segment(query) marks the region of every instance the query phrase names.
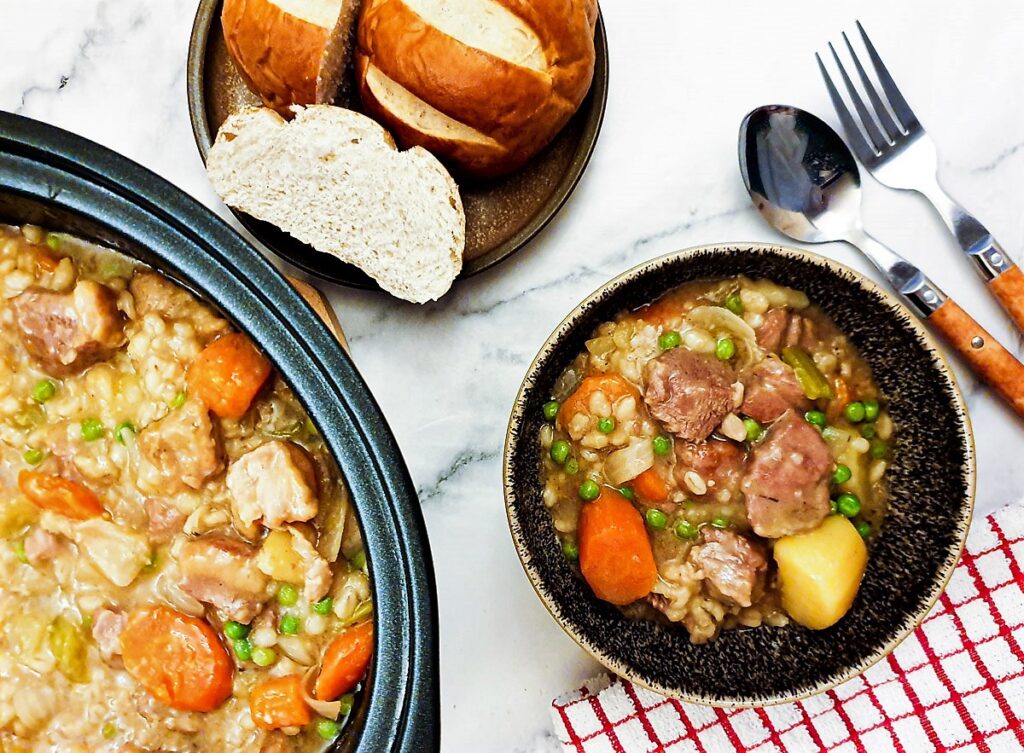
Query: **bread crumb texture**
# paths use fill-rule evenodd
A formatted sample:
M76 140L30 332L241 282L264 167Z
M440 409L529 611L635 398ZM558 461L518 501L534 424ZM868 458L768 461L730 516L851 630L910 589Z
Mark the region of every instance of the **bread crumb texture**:
M234 114L225 121L208 156L207 169L213 187L229 206L271 223L320 252L330 254L363 270L388 292L400 298L419 303L437 299L445 293L461 270L465 239L465 216L457 185L439 161L422 147L399 152L387 131L371 119L353 111L326 105L293 108L295 115L290 122L266 107Z

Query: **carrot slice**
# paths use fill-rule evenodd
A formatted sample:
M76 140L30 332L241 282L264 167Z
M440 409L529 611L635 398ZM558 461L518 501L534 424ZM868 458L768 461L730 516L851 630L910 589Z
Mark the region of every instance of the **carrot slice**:
M239 333L229 333L219 338L204 348L190 367L187 376L189 390L207 405L211 411L222 418L238 419L244 415L271 372L271 364L259 351L246 335Z
M84 486L58 476L33 471L21 470L18 477L18 485L20 490L31 503L37 506L77 520L84 520L100 516L104 513L104 508L96 494Z
M572 417L579 413L589 411L589 403L592 396L600 390L612 404L624 396L632 396L639 400L639 392L631 383L618 374L601 374L587 377L583 380L575 392L564 401L559 413L559 421L563 427L567 426Z
M333 701L353 689L365 673L371 657L373 648L373 623L368 621L350 629L333 639L326 650L314 689L314 695L318 700Z
M251 718L257 727L268 730L278 729L284 727L297 727L309 724L312 719L311 710L304 700L302 692L302 677L298 674L267 679L256 684L250 694L249 701Z
M641 515L624 496L605 487L597 499L582 508L578 526L579 563L584 577L597 597L617 605L624 605L646 596L650 591L658 575L651 547Z
M849 387L847 383L842 377L837 376L832 379L834 398L828 404L826 411L826 415L830 423L836 421L842 413L844 408L850 401L851 397Z
M665 501L668 497L669 489L655 467L651 467L639 475L633 480L632 484L634 491L642 497L650 501L659 502Z
M662 298L639 309L634 313L637 317L651 324L658 325L664 324L668 320L680 316L683 312L683 308L679 301L668 298Z
M233 686L232 663L213 629L206 622L164 606L138 607L130 613L120 639L125 670L144 688L159 701L175 709L205 712L217 708L231 695Z

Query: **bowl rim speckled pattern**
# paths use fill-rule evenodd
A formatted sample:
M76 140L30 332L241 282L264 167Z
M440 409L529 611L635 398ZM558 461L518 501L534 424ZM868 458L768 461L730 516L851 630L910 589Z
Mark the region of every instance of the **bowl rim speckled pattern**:
M604 667L639 686L687 702L722 708L767 706L798 701L833 688L857 676L885 657L919 626L941 596L963 552L974 509L977 473L973 432L962 392L946 357L928 330L893 294L859 272L822 255L797 248L762 242L736 242L693 246L643 262L609 280L580 302L557 326L538 351L527 370L514 402L507 430L503 461L503 481L507 516L511 535L523 568L533 588L553 618L572 639ZM522 442L535 442L537 438L522 430L528 408L539 409L539 405L527 405L527 393L538 385L540 372L553 367L557 372L567 364L550 364L555 347L584 322L586 313L616 291L678 265L684 266L701 254L734 253L768 254L824 267L829 271L848 278L866 294L875 293L892 315L900 317L930 357L950 389L952 409L961 426L963 459L960 469L966 492L959 502L959 515L952 525L955 538L919 606L895 628L895 634L883 644L874 646L863 660L823 679L818 678L792 692L761 698L743 695L728 697L685 690L647 679L611 650L584 635L579 625L572 624L546 584L537 564L517 509L523 496L517 492L515 477ZM636 301L637 307L651 301L645 299ZM672 284L671 288L691 278L685 278ZM580 597L595 598L584 591ZM580 589L587 588L579 578ZM619 308L602 314L614 314ZM755 628L768 631L775 628Z

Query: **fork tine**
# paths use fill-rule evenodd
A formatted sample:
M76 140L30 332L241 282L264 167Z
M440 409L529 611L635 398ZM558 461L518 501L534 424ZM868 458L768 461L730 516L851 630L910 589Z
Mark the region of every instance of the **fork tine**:
M878 151L889 145L889 141L880 132L870 112L861 98L859 93L846 71L833 45L829 42L829 47L849 95L859 116L863 129Z
M863 26L858 20L856 24L880 83L896 116L899 120L903 129L908 132L919 127L919 123L911 108L902 95L867 34Z
M873 83L869 78L850 42L847 35L844 31L842 35L848 51L852 59L863 87L872 104L876 118L888 136L889 143L895 143L897 137L902 135L900 128L893 120L881 99Z
M872 144L867 141L855 119L847 108L841 96L828 73L819 54L815 53L818 66L835 109L846 134L849 143L854 152L861 162L868 164L878 156L878 149Z

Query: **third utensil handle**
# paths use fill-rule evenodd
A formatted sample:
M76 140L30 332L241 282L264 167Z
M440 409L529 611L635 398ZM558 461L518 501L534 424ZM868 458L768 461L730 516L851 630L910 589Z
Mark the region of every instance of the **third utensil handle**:
M1024 365L1018 360L952 299L948 299L928 317L928 321L934 326L969 364L974 372L1000 394L1019 416L1024 417Z
M1013 320L1019 329L1024 333L1024 273L1015 263L988 283L989 288Z

